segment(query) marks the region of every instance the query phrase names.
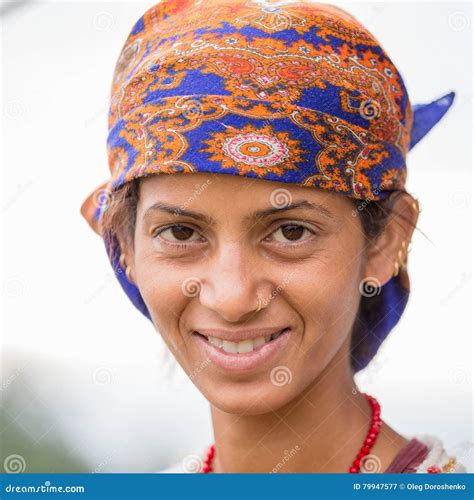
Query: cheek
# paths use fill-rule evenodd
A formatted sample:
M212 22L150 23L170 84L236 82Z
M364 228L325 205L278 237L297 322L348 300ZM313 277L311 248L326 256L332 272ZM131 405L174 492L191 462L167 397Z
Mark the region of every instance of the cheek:
M340 348L350 333L357 312L360 299L359 285L360 279L360 259L341 250L332 249L310 263L308 267L300 270L298 279L289 291L288 298L301 316L304 327L304 334L301 340L301 357L299 365L305 372L306 378L312 379L325 368Z
M341 327L347 316L353 317L354 311L356 311L360 296L358 289L359 281L359 273L356 267L356 263L351 263L343 259L333 258L315 266L304 273L307 277L299 283L300 293L299 301L302 305L308 320L316 321L328 330Z
M159 262L148 256L137 253L135 263L135 274L136 282L143 299L152 318L153 324L177 359L180 363L184 357L186 345L182 337L179 327L179 322L183 308L189 299L185 294L186 277L180 278L183 271L167 263ZM188 291L193 289L191 284Z
M190 314L189 301L199 308L199 301L192 297L199 293L198 281L192 281L192 266L187 268L160 260L151 252L137 250L135 261L135 277L144 301L152 317L153 323L178 362L187 373L198 373L194 381L209 400L218 406L232 410L239 409L250 401L258 401L261 394L266 398L263 407L255 406L254 411L258 413L270 404L276 408L290 400L321 373L335 355L349 334L359 303L360 258L354 243L349 240L335 237L331 245L323 249L312 259L287 266L275 266L273 272L267 268L267 274L274 283L283 283L281 290L270 303L269 308L275 307L287 312L289 318L299 317L298 325L299 335L282 364L290 368L293 378L291 384L277 388L269 384L269 374L256 378L253 384L241 384L245 391L232 380L221 376L211 368L200 371L202 360L183 337L180 321L185 310Z

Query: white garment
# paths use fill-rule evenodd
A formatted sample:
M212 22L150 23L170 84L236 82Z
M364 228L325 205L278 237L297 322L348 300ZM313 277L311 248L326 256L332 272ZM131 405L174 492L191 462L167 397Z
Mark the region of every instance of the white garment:
M417 468L416 473L426 473L428 468L435 465L441 470L445 467L445 472L461 473L472 472L472 468L469 464L469 470L462 462L473 455L474 451L474 443L467 441L461 443L455 447L457 451L450 451L445 449L440 439L435 436L427 434L412 436L428 447L429 452L425 459ZM197 473L201 470L204 459L207 455L208 447L203 451L192 453L186 456L179 462L162 469L157 473ZM454 462L449 463L451 458L455 458Z
M445 472L460 473L467 473L467 467L461 462L468 458L468 453L473 454L474 444L467 441L456 446L460 451L455 451L445 450L443 444L440 439L432 435L425 434L423 435L414 436L417 440L422 442L428 447L429 452L424 461L419 466L416 471L416 473L426 473L428 468L433 465L437 465L442 471L443 467L450 469ZM448 463L451 458L455 458L455 462L451 464ZM461 447L465 448L465 451L461 451Z

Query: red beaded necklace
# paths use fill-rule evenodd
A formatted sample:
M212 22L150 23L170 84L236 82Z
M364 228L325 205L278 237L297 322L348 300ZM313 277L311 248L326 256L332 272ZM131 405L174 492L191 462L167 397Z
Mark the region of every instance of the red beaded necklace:
M377 437L380 431L381 425L380 410L380 406L377 400L373 397L364 393L364 395L369 402L370 403L372 412L371 423L368 433L360 450L348 471L350 473L359 473L361 462L365 456L369 454L371 449L375 443ZM215 453L215 445L212 443L206 455L203 466L200 472L203 473L208 473L213 472L212 463Z

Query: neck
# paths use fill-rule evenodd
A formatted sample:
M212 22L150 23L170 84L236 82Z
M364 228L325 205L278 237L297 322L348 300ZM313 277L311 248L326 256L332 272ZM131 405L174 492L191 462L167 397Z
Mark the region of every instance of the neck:
M216 453L212 464L214 472L243 473L247 472L264 473L272 472L325 473L339 473L348 472L362 445L370 426L371 408L364 395L357 390L348 363L348 353L341 350L320 375L298 396L283 407L265 414L255 415L236 415L225 413L212 405L211 410L214 430ZM381 431L372 450L379 457L383 465L387 466L399 450L407 441L382 423Z

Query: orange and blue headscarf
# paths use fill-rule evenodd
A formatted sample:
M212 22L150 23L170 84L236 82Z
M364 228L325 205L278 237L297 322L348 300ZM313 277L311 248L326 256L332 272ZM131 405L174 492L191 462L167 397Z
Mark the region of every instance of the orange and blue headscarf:
M107 145L111 177L85 200L80 211L95 231L101 235L100 221L107 204L107 195L133 179L158 174L220 173L323 189L361 200L380 200L406 185L406 155L444 115L453 102L454 91L426 104L412 105L400 73L374 36L349 13L334 6L305 1L226 0L162 0L143 15L134 26L121 52L114 72L108 120L109 130ZM404 269L379 289L377 310L363 320L366 327L366 347L351 358L354 371L365 368L403 313L409 296L408 272ZM119 255L113 254L112 265L119 282L135 306L151 320L150 315L137 287L127 279L119 262Z

